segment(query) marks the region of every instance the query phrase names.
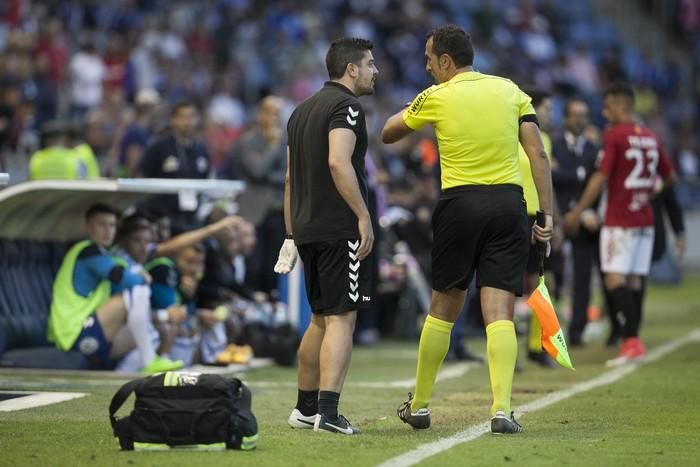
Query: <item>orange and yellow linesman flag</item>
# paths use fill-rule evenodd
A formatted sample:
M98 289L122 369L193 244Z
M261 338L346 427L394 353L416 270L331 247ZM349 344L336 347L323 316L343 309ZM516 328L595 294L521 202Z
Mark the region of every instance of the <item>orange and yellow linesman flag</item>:
M531 295L527 301L528 306L534 311L541 326L541 343L546 352L561 365L572 370L574 369L569 356L565 339L544 280L544 263L546 252L546 243L542 243L538 242L537 247L539 263L539 285ZM544 227L546 222L545 213L541 211L537 211L536 220L538 225Z
M531 295L527 301L528 306L534 311L541 326L541 342L543 347L552 358L565 368L574 369L571 362L563 333L544 281L544 277L540 276L539 285Z

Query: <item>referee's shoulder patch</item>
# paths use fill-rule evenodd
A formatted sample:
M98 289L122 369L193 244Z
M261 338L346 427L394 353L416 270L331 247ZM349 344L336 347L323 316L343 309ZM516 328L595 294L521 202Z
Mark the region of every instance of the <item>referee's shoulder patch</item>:
M407 111L411 114L415 114L419 112L421 108L428 96L440 88L440 87L435 85L426 89L417 96Z

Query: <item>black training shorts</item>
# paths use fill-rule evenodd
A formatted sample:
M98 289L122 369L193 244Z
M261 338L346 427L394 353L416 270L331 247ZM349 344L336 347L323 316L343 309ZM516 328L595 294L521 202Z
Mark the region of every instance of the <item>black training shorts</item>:
M300 257L303 262L307 296L313 313L317 314L328 315L338 314L367 307L371 304L371 279L372 269L369 257L361 262L357 259L356 254L359 244L359 240L338 240L303 244L297 246Z
M432 251L432 286L434 290L445 291L455 288L466 290L475 272L477 276L476 287L492 287L521 295L524 275L528 259L530 234L522 188L516 185L494 185L490 186L460 186L443 191L435 209L432 220L434 239Z

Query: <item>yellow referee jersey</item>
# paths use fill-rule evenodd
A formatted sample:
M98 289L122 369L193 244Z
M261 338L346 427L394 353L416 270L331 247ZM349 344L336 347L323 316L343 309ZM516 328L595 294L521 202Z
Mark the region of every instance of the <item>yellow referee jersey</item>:
M539 208L539 201L535 183L532 175L530 161L523 147L519 144L518 148L520 164L520 168L523 178L523 188L524 196L527 206L527 212L528 216L535 216ZM552 145L551 140L545 132L540 131L541 138L547 155L551 160L551 155Z
M406 125L413 130L418 130L426 124L434 125L440 153L442 189L465 185L523 184L518 155L520 118L526 115L536 115L530 98L508 79L471 71L457 74L450 81L430 87L417 96L402 115Z

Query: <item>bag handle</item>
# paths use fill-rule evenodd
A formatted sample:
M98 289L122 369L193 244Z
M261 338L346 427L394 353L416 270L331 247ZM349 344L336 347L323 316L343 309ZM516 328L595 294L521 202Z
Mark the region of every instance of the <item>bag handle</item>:
M143 377L139 379L133 380L126 383L121 387L113 397L110 404L109 409L109 413L110 421L114 431L117 421L115 414L121 407L128 398L138 384L143 381Z

